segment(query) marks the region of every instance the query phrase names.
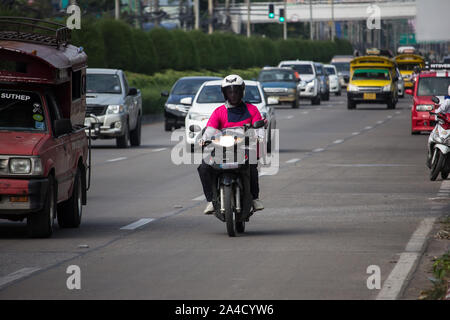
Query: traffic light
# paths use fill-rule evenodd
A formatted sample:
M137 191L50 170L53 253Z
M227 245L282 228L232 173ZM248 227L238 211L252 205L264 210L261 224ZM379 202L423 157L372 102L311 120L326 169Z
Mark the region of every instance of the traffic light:
M275 17L274 10L274 6L273 4L269 4L269 11L268 16L271 20L272 19Z
M279 22L283 22L282 23L285 21L284 10L285 9L279 9Z

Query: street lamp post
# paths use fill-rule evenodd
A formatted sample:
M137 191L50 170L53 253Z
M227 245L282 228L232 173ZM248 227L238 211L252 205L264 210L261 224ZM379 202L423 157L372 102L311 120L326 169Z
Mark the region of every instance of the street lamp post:
M283 39L286 40L287 38L287 0L284 0L284 15L283 32Z

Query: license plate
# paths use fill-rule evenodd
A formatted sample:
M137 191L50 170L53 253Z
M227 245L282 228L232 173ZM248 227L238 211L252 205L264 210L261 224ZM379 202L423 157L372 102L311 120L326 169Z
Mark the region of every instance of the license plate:
M220 164L220 168L223 169L237 169L239 167L239 163L235 162L233 163L228 163Z
M369 100L373 100L376 99L376 93L364 93L363 95L363 99Z

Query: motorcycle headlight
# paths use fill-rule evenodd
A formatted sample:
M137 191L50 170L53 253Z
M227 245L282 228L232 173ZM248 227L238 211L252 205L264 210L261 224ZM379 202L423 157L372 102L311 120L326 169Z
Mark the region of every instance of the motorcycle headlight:
M431 111L433 110L433 106L431 105L417 105L416 107L416 111Z
M10 173L15 174L27 174L31 173L31 159L14 158L9 160L9 169Z
M124 106L122 105L109 105L107 109L107 114L115 114L122 113L124 110Z
M391 85L389 84L383 87L383 92L389 92L391 89Z
M219 141L218 143L220 146L228 148L231 147L235 144L235 140L234 137L228 135L226 136L221 136Z
M349 84L348 87L348 91L353 92L357 92L359 91L359 87L355 85Z

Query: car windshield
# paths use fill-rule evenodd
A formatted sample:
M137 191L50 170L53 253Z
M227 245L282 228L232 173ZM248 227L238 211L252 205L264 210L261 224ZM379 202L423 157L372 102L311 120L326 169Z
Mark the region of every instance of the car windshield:
M389 70L385 69L356 69L354 73L352 79L353 80L390 80Z
M283 64L282 67L291 67L301 75L312 74L313 74L313 69L311 65L309 64Z
M338 72L348 72L350 69L350 63L342 62L335 62L337 63L333 63L333 64L336 68Z
M450 84L450 77L419 77L417 96L446 96L448 93L448 88Z
M264 70L266 71L261 71L260 75L259 73L258 81L263 82L283 82L281 81L291 82L296 81L296 77L294 72L289 70Z
M335 75L336 73L335 74L335 69L331 67L324 67L324 68L326 71L328 75Z
M15 131L37 131L41 132L46 130L45 115L41 100L38 94L32 92L4 90L0 89L0 130Z
M121 94L122 92L120 83L119 76L115 74L87 74L86 83L87 89L87 93L102 93L117 94Z
M221 89L220 85L208 85L203 87L203 88L199 94L197 101L197 103L221 103L225 102ZM253 85L246 85L245 92L244 101L254 104L261 103L262 99L260 92L257 86Z
M420 64L412 64L414 63L403 64L399 63L398 66L401 71L414 71L415 66L416 67L420 67Z
M203 83L209 80L203 79L182 79L178 81L177 82L172 90L171 94L176 95L195 95Z

